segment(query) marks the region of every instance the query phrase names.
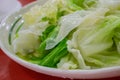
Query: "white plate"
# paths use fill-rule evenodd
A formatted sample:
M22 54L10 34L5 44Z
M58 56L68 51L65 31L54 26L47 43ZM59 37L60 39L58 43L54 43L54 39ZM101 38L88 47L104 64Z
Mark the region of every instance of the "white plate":
M37 72L38 72L50 75L55 76L66 78L77 79L89 79L104 78L111 77L120 76L120 67L116 67L104 68L100 69L86 70L63 70L52 68L45 67L30 63L19 58L15 55L8 43L8 34L11 24L17 16L22 14L29 10L31 7L37 4L41 5L42 4L48 0L40 0L39 2L35 2L31 4L30 4L22 9L18 12L17 12L9 17L8 17L4 20L2 21L2 25L0 31L0 44L2 49L5 53L8 56L13 60L18 63L25 67Z

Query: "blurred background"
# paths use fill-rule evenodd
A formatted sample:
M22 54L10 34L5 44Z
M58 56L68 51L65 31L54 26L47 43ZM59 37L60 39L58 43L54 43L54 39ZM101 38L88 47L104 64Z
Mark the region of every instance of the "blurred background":
M18 0L0 0L0 21L6 16L20 9L22 5L21 4Z

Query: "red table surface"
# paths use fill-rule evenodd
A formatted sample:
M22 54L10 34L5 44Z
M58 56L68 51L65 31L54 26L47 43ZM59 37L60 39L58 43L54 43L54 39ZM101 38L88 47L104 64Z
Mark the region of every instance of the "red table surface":
M24 67L20 65L13 61L5 55L3 51L0 49L0 80L71 80L69 79L65 79L51 76L35 72ZM31 2L36 1L34 0L18 0L22 3L22 7L23 6ZM120 77L115 77L113 78L99 79L96 80L120 80ZM79 79L74 79L77 80L81 80Z

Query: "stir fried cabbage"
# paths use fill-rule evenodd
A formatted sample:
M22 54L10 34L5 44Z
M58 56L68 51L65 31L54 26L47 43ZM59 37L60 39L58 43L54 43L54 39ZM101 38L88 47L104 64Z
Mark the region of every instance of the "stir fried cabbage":
M12 44L14 52L21 58L27 61L38 65L55 68L71 70L72 69L92 69L108 67L116 66L120 66L120 1L118 0L48 0L45 4L41 5L36 5L28 11L22 15L22 19L24 23L20 29L13 36Z

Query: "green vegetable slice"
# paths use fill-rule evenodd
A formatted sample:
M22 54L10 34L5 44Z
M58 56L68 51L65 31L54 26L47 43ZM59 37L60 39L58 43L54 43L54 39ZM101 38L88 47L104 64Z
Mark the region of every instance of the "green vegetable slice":
M11 28L10 29L8 39L9 44L11 45L11 40L13 31L16 25L21 19L23 17L19 17L13 24Z
M56 64L61 58L62 57L67 54L67 47L66 43L67 39L65 39L61 41L58 45L58 46L53 49L48 55L43 58L43 61L42 59L40 65L44 66L53 67L56 65Z

